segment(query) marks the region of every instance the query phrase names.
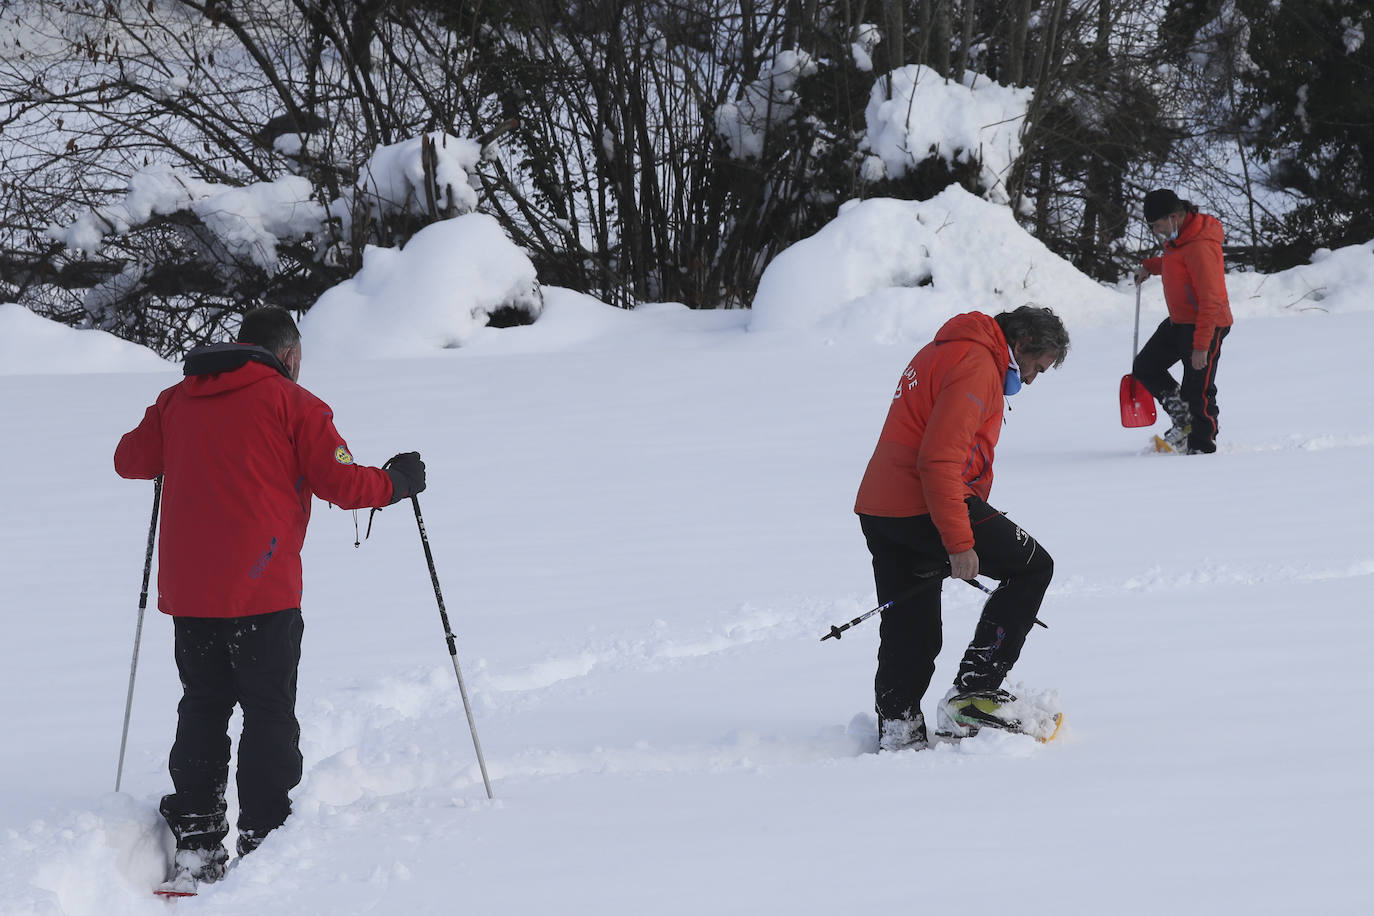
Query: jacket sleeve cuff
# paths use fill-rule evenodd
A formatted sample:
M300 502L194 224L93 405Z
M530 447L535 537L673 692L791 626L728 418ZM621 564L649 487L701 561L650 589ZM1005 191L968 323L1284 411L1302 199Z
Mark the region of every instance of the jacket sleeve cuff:
M392 493L389 501L386 505L392 505L409 496L410 484L407 478L391 468L384 468L385 471L390 479L392 487Z

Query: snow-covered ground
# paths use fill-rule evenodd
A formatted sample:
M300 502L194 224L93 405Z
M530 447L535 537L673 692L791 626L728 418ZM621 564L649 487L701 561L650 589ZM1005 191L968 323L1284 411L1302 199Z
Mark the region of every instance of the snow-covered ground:
M1128 364L1134 296L1075 276L990 206L951 195L926 204L864 203L775 263L754 314L652 306L630 314L551 288L534 326L475 332L462 348L347 362L308 342L302 382L330 402L358 460L377 464L398 450L420 449L430 470L423 508L497 800L484 794L414 520L404 504L377 515L371 538L355 549L353 514L318 506L306 550L305 639L299 702L306 767L292 819L222 883L176 908L205 913L583 913L1360 914L1374 912L1374 891L1364 874L1374 802L1368 666L1374 583L1374 419L1362 394L1374 332L1374 246L1346 249L1289 275L1230 277L1237 324L1222 353L1220 453L1193 459L1142 454L1148 432L1119 427L1116 387ZM0 367L6 522L0 529L0 914L155 914L167 839L157 816L178 696L167 618L147 612L122 794L113 787L153 485L115 477L111 451L178 369L100 337L96 365L80 341L0 311L3 354L24 364ZM871 692L876 620L823 644L820 635L874 605L868 557L850 506L901 368L934 327L955 311L1015 306L1029 295L1066 315L1074 340L1068 361L1011 400L991 498L1055 554L1057 575L1013 681L1058 693L1068 725L1053 745L996 733L921 753L877 756ZM983 596L946 583L946 647L926 711L952 675ZM1157 280L1146 287L1144 333L1164 315ZM912 255L930 259L904 275L890 266ZM981 282L1001 270L1026 285Z

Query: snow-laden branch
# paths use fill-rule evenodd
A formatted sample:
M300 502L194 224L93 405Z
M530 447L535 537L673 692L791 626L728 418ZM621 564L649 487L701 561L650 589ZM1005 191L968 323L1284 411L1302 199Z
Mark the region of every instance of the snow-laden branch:
M180 170L159 164L143 170L131 177L128 191L122 200L88 210L69 224L49 226L48 236L74 250L94 255L109 238L124 235L156 219L185 211L197 216L233 259L252 264L270 274L276 270L278 241L283 238L295 239L322 232L326 211L311 199L311 185L301 176L288 176L239 188L199 180Z
M721 106L715 112L716 129L726 140L735 159L761 157L768 132L789 122L798 107L799 96L795 88L799 79L816 73L817 65L811 55L802 50L784 51L761 67L759 79L745 86L741 99Z
M353 220L361 215L374 222L396 215L422 217L430 212L429 200L438 201L438 209L445 217L474 211L477 201L471 177L482 156L478 141L436 134L429 136L432 161L425 163L424 138L415 138L377 149L360 171L357 186L326 206L316 201L314 188L305 177L292 175L239 187L199 180L181 169L163 165L150 166L133 175L124 198L86 211L68 223L50 225L46 235L72 250L90 255L98 253L107 242L177 213L191 213L208 231L215 242L214 260L255 268L271 276L278 268L278 249L284 243L331 237L330 219L337 220L343 238L352 238Z
M478 140L457 138L443 133L436 133L378 148L362 169L351 201L343 200L331 204L331 213L342 216L342 205L359 204L376 219L400 214L421 217L429 213L426 183L430 182L430 193L440 209L451 215L458 215L476 210L477 200L472 178L481 160L482 148ZM432 175L428 175L425 160L426 138L433 149Z
M944 79L934 70L921 64L902 67L874 85L867 110L867 145L872 156L865 162L864 175L871 179L882 177L897 179L925 159L937 156L950 163L977 160L982 164L980 183L989 199L1002 204L1008 200L1001 185L1021 151L1021 134L1034 90L1001 85L970 71L962 82Z

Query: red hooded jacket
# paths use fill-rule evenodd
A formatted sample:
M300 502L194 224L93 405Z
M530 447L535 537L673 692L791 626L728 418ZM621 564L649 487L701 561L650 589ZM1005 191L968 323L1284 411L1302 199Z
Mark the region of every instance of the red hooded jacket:
M987 500L992 483L994 450L1001 430L1004 403L1003 384L1010 361L1009 347L1000 326L987 314L971 312L952 317L912 359L900 380L879 439L860 486L855 507L856 513L885 517L905 517L930 514L947 551L952 554L970 549L975 545L964 500L971 494Z
M1175 324L1194 325L1193 350L1209 350L1216 327L1231 327L1233 322L1224 277L1225 268L1222 247L1224 233L1221 224L1214 217L1200 213L1190 213L1181 225L1176 239L1165 243L1162 256L1146 259L1142 264L1152 275L1161 275L1170 319Z
M162 392L136 429L123 436L113 456L118 475L139 479L164 477L159 548L158 608L168 615L190 617L243 617L302 606L301 551L310 515L312 494L344 508L386 506L393 490L389 475L383 469L356 465L346 444L334 427L330 407L288 378L268 351L246 345L222 344L196 350L186 358L186 379Z

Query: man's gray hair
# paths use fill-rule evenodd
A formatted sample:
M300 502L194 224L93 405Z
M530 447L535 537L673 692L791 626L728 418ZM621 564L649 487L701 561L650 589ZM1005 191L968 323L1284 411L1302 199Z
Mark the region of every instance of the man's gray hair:
M1060 367L1067 355L1070 345L1068 332L1059 317L1050 308L1027 304L1012 311L999 313L995 318L1008 342L1014 349L1019 342L1022 349L1032 355L1055 353L1054 367Z
M237 338L237 342L257 345L276 355L300 343L300 334L296 324L288 311L275 305L251 310L244 316Z

